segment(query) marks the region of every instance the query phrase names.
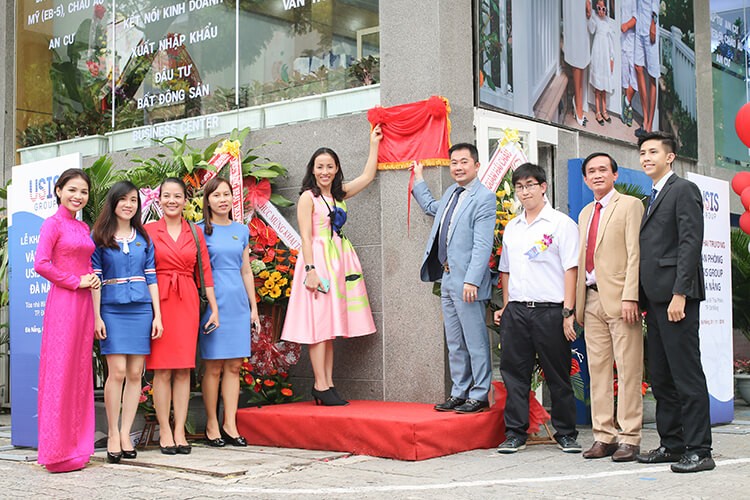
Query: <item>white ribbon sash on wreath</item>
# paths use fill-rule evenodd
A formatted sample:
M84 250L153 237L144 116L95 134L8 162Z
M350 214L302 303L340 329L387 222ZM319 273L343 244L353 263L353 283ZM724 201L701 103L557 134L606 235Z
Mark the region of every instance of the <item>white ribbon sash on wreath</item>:
M510 168L514 170L521 164L528 162L528 159L519 144L517 131L510 130L506 132L505 136L498 141L498 145L489 162L481 167L478 176L482 184L489 189L494 192L498 190L500 183Z
M240 157L239 141L224 141L221 147L217 149L215 153L208 162L215 170L207 170L201 182L202 186L203 185L218 174L219 171L228 163L230 164L229 179L233 194L232 209L232 216L235 221L244 221L243 208L243 197L242 168Z
M265 221L278 235L281 240L289 249L301 250L301 238L299 234L289 223L270 201L255 207L256 213L262 217Z

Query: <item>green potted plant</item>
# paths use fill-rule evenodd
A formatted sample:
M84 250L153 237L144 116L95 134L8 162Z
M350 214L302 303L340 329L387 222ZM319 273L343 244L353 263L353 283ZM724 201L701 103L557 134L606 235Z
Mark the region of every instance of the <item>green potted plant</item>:
M750 359L744 358L739 358L734 360L734 370L735 386L738 393L745 401L748 404L750 404Z

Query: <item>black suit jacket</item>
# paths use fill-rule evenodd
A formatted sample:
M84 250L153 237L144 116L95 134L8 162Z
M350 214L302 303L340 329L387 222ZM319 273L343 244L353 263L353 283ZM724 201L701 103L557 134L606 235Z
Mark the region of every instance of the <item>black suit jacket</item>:
M666 183L649 212L644 213L641 225L640 240L640 298L655 303L667 303L671 301L673 294L681 294L692 300L705 300L704 274L702 265L703 223L703 202L701 192L694 183L672 174Z

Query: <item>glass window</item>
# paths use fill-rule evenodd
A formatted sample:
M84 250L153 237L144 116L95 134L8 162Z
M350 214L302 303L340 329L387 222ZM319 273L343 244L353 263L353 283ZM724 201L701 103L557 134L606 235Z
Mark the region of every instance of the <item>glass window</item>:
M18 0L17 5L17 115L18 147L24 147L139 127L133 139L148 144L149 138L186 134L211 128L219 119L208 115L284 100L347 89L379 82L379 0L108 0Z

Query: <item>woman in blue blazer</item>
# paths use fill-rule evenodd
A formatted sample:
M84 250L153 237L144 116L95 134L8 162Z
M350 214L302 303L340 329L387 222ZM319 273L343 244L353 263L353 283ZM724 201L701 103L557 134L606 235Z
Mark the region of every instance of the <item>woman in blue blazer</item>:
M159 338L163 331L154 261L154 247L142 225L140 199L136 186L125 180L113 185L109 191L103 208L95 223L92 236L96 246L91 265L103 284L94 294L95 334L100 343L101 353L107 357L108 375L105 385L105 404L108 422L107 459L116 464L122 458L136 458L136 452L130 439L130 430L138 408L145 355L150 354L150 340ZM122 408L122 426L117 426Z

